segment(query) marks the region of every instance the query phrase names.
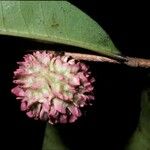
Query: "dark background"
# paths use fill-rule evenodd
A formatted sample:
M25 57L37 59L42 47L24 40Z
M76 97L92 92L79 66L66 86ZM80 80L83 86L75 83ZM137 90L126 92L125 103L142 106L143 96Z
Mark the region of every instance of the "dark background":
M110 36L115 44L124 55L134 56L141 57L145 57L150 58L149 43L149 17L150 11L148 7L148 3L144 0L133 1L127 0L118 1L116 0L110 1L112 0L98 0L86 1L72 0L72 3L79 7L81 9L89 15L100 24L103 28Z
M123 150L133 132L137 126L140 109L140 98L141 90L148 85L146 75L149 71L139 68L130 68L126 66L100 63L88 63L91 67L92 72L96 79L95 90L96 99L93 106L87 110L84 116L78 120L75 124L62 126L56 126L64 143L72 150L90 149L115 150ZM35 121L28 119L24 113L20 111L19 104L10 92L11 88L15 85L12 84L13 71L17 68L16 62L21 60L27 49L45 49L51 46L28 40L4 36L0 36L0 44L1 54L0 65L1 71L0 75L1 79L1 110L1 141L2 149L29 150L40 150L41 148L45 125L46 124L40 121ZM86 1L79 1L73 0L72 3L84 11L100 24L110 36L113 41L122 53L124 55L149 58L150 54L149 50L148 21L149 15L147 5L143 2L145 1L133 3L129 1L113 2L105 0L105 1L98 0Z

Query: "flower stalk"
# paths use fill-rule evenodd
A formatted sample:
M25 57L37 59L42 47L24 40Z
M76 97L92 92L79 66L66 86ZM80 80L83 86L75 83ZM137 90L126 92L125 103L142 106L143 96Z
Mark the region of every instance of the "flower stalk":
M125 57L121 56L120 59L116 60L117 59L110 58L103 56L96 55L90 54L73 53L71 53L73 52L65 52L63 53L67 56L71 56L75 59L80 60L89 61L100 62L104 62L116 64L124 64L131 67L137 67L146 68L150 68L150 59L137 58L131 57Z
M75 59L78 60L84 61L97 62L107 63L118 64L122 64L126 65L130 67L134 67L134 68L138 67L147 69L150 68L150 59L139 58L133 57L123 56L119 56L114 58L110 57L102 56L94 54L77 53L75 52L62 51L58 52L53 50L45 50L47 51L54 54L58 54L56 53L62 54L66 56L70 56ZM37 50L29 50L29 52L33 52Z

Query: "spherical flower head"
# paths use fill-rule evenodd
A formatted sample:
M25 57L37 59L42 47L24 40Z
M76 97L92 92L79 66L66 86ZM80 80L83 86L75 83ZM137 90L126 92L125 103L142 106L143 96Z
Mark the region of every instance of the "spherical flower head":
M21 101L21 110L26 112L27 116L31 118L37 119L46 120L51 124L60 123L68 123L76 122L77 118L81 116L81 107L91 104L91 100L95 99L94 98L93 93L93 86L94 78L90 76L92 74L88 71L88 67L84 64L72 58L67 56L55 55L51 53L37 51L32 54L28 54L24 56L24 61L18 63L19 67L14 73L14 80L13 82L17 85L10 91L17 96L17 99Z

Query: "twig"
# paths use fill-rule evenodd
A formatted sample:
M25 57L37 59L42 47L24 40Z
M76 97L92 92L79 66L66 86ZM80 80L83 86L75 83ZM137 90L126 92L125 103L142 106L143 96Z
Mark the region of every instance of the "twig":
M124 64L131 67L137 67L146 68L150 68L150 59L135 58L133 57L125 57L121 56L121 58L123 59L119 60L112 58L110 58L103 56L96 55L90 54L77 53L71 52L63 52L64 55L73 57L74 59L88 61L100 62L104 62L118 64ZM59 52L55 51L47 50L46 51L56 54L55 53L57 54ZM32 51L32 52L36 50L30 50L28 51ZM60 53L62 53L61 51Z
M134 58L132 57L126 57L127 61L126 60L125 64L132 67L139 67L146 68L150 68L150 59Z
M119 64L125 64L131 67L139 67L146 68L150 68L150 59L132 58L134 57L124 57L124 60L126 61L121 61L110 58L109 58L102 56L97 55L85 54L77 53L65 52L63 53L67 56L71 56L76 59L81 60L89 61L104 62Z
M88 54L75 53L69 52L64 52L64 55L68 56L72 56L74 59L88 61L103 62L116 63L120 63L116 60L111 58L108 58L103 56Z

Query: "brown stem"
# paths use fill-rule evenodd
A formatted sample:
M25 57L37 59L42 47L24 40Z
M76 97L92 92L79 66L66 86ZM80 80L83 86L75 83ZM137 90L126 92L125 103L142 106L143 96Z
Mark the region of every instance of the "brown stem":
M63 53L68 56L71 56L76 59L81 60L89 61L104 62L121 64L125 64L131 67L137 67L150 68L150 59L132 58L134 57L124 57L125 61L121 62L123 61L120 62L119 60L114 60L116 59L109 58L102 56L88 54L74 53L68 52Z
M103 62L116 63L120 63L116 60L111 58L108 58L103 56L88 54L74 53L70 52L65 52L63 53L67 56L71 56L75 59L80 60L88 61Z
M117 64L124 64L131 67L137 67L146 68L150 68L150 59L135 58L131 57L126 57L120 56L121 59L119 60L115 60L117 59L110 58L103 56L96 55L90 54L75 53L71 52L63 52L64 55L68 56L72 56L74 59L87 61L102 62L112 63ZM58 53L55 51L47 50L47 51L56 54L54 53ZM34 50L29 50L32 51L36 51Z
M137 67L150 68L150 59L134 58L130 57L126 57L127 61L126 60L125 64L132 67Z

